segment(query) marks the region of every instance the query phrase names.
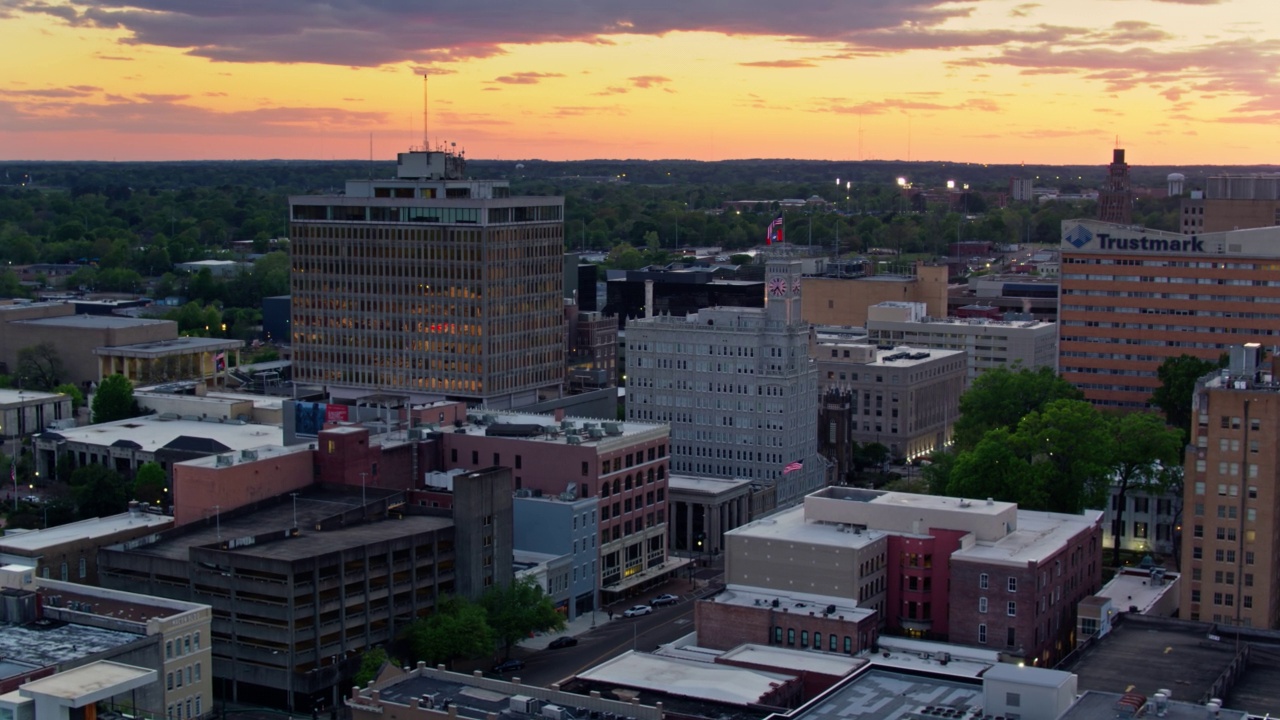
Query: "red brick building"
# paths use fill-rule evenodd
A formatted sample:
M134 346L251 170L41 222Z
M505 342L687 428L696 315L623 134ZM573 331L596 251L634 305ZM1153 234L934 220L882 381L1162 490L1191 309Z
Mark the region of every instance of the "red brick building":
M1010 503L832 487L807 496L802 506L751 523L726 533L726 581L730 587L785 596L801 593L841 599L827 604L876 611L878 624L886 633L991 647L1030 663L1051 666L1074 647L1075 602L1101 587L1101 510L1075 515L1022 511ZM814 626L825 608L808 608L796 631L822 632L825 645L832 630ZM734 619L720 630L732 639L734 622L744 622ZM802 635L794 643L801 648L807 640Z

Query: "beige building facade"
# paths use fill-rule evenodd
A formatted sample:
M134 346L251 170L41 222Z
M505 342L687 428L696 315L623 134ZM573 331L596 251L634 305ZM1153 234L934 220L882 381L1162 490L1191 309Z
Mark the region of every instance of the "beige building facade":
M466 181L460 157L440 152L412 152L400 154L396 179L348 182L345 194L291 197L292 318L294 377L298 381L325 385L334 397L356 397L374 390L408 393L416 400L462 399L500 409L524 406L559 392L565 375L563 292L563 197L512 197L506 181Z
M1229 369L1205 377L1197 384L1193 413L1192 442L1186 454L1182 532L1182 617L1203 621L1274 630L1280 621L1280 540L1277 536L1277 520L1280 516L1280 385L1275 384L1272 364L1262 362L1262 345L1232 348Z
M945 264L937 265L920 262L916 264L911 274L882 274L853 278L806 276L803 281L802 318L811 324L861 327L866 326L869 306L888 301L924 302L930 317L945 317L947 313L948 268Z

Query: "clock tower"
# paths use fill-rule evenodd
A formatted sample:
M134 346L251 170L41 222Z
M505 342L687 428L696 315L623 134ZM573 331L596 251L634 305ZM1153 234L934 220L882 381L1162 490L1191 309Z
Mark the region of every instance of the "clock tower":
M801 284L802 262L798 260L784 259L775 259L767 262L765 281L765 304L769 320L789 325L801 323Z

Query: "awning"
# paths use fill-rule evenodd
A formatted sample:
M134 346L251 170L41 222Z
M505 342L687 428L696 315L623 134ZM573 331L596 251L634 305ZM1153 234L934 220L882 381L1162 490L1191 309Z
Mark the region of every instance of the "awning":
M643 570L623 579L616 583L601 588L602 592L613 593L622 592L648 581L652 580L687 566L693 561L689 558L668 557L661 565Z

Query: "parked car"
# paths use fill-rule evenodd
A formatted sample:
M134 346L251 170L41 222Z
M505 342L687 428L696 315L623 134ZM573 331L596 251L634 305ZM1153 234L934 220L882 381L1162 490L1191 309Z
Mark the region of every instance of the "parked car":
M651 606L656 607L678 604L679 597L671 594L664 594L654 598L651 602Z
M525 664L521 659L511 658L494 665L492 671L498 674L520 670L524 668Z
M578 644L578 640L571 636L563 636L557 638L549 643L548 648L551 649L558 649L576 646Z
M636 605L624 611L624 617L635 617L645 615L652 613L653 608L648 605Z

